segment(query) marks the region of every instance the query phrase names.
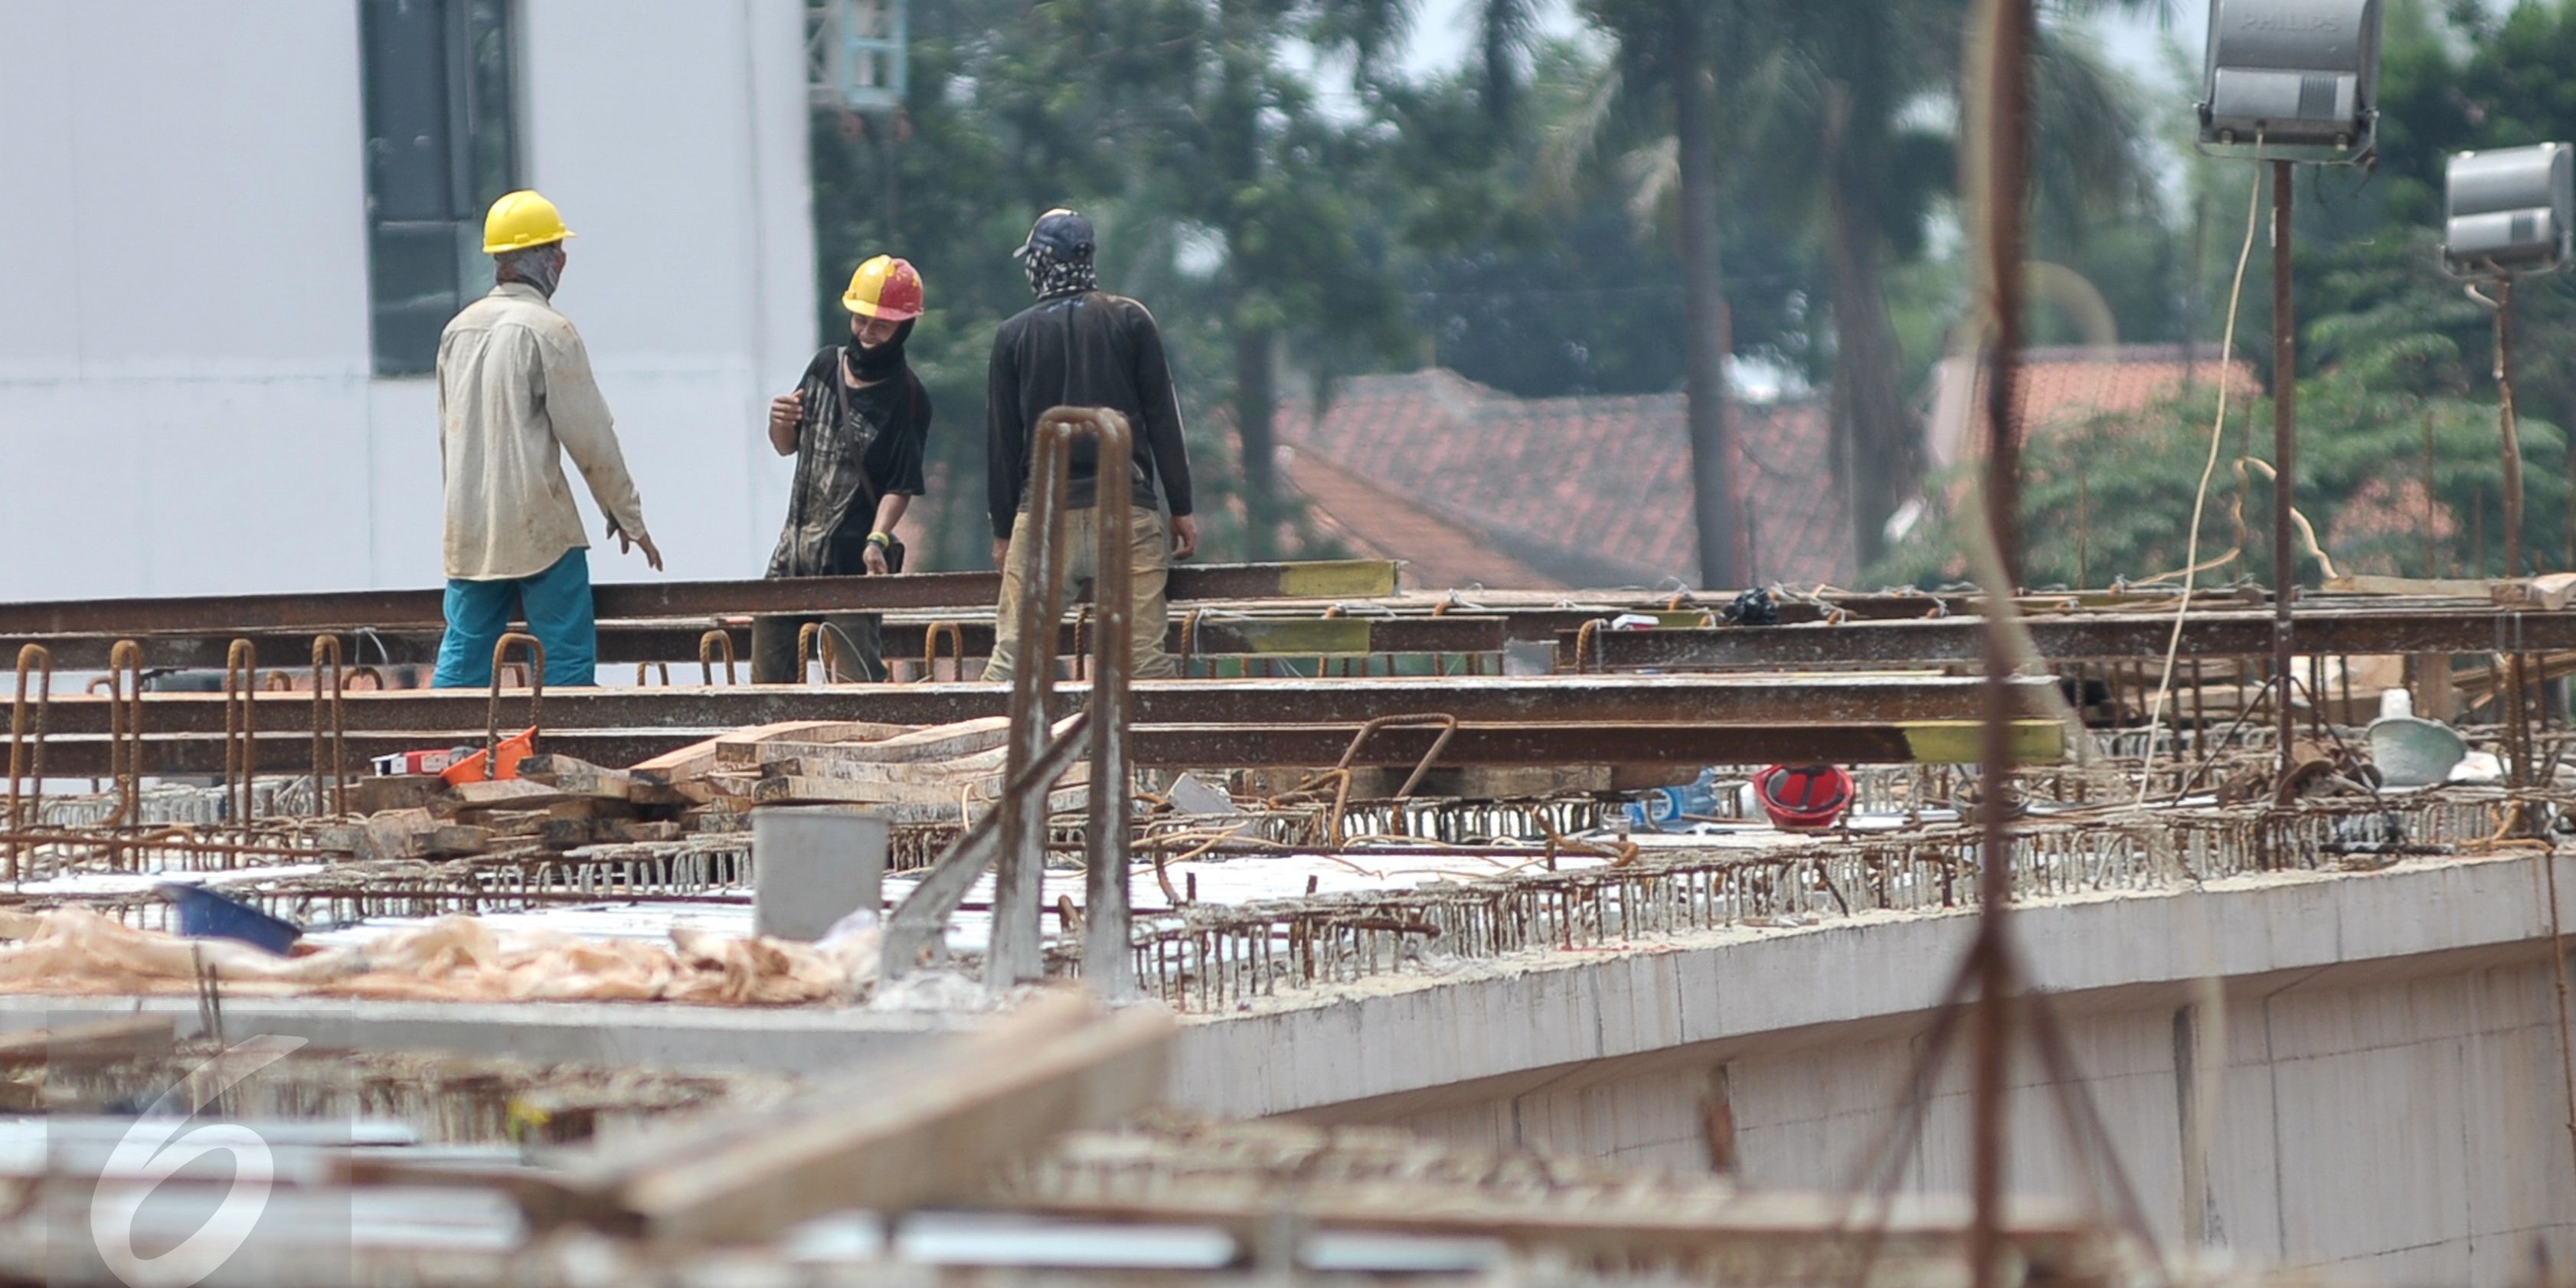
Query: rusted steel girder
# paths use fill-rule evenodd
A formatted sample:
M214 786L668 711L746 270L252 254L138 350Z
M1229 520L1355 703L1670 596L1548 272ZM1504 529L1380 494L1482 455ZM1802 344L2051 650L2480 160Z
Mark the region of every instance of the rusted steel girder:
M442 590L415 590L77 600L0 603L0 638L101 634L311 632L347 628L435 627L443 622ZM999 599L998 572L945 572L878 576L601 584L594 587L594 612L602 620L704 618L753 613L796 614L926 608L990 609ZM1172 601L1374 598L1395 592L1395 563L1365 560L1223 565L1175 565L1166 592Z
M1352 724L1390 715L1444 714L1475 723L1800 725L1974 720L1979 708L1976 680L1901 676L1626 676L1354 678L1321 685L1311 680L1137 681L1134 686L1137 724ZM691 687L551 690L544 697L546 728L726 730L790 720L836 720L929 725L1005 714L1008 694L997 684L907 684L899 685ZM352 740L361 732L481 730L487 721L487 694L466 689L348 693L345 718ZM225 728L221 694L153 693L144 696L145 733L219 733ZM49 735L110 733L108 699L92 695L58 695L48 708ZM257 729L310 735L310 695L281 691L254 693ZM1055 698L1060 710L1081 706L1088 689L1064 685ZM2052 682L2030 678L2022 685L2036 691Z
M1642 668L1793 669L1812 666L1974 662L1978 659L1980 618L1743 628L1597 632L1587 647L1611 670ZM2576 650L2576 612L2301 610L2292 621L2293 649L2299 656L2486 652L2501 646L2536 652ZM2166 614L2125 614L2026 620L2039 654L2058 661L2157 660L2166 655L2174 620ZM2184 622L2180 658L2270 657L2275 620L2263 611L2193 612ZM1571 637L1561 643L1561 654L1571 656Z
M1510 637L1509 624L1499 616L1322 617L1312 615L1205 618L1189 628L1175 621L1165 647L1179 653L1187 630L1191 656L1297 656L1500 652ZM732 638L736 657L749 657L749 627L701 622L601 622L598 627L598 661L605 666L643 663L694 664L708 630L722 629ZM138 637L152 666L218 669L233 638L250 638L262 657L307 654L316 633L262 630L245 634L157 634ZM386 630L323 632L340 640L351 665L433 665L441 633L432 626ZM104 670L115 635L36 636L65 670ZM934 619L886 621L880 636L888 661L922 658ZM989 657L996 629L986 617L955 622L965 657ZM1068 621L1060 630L1058 654L1072 654L1076 626Z
M1956 763L1973 758L1978 727L1968 722L1925 721L1797 725L1577 724L1460 724L1433 763L1438 766L1551 767L1594 765L1686 766L1818 761L1848 764ZM1131 758L1137 764L1174 768L1250 768L1333 765L1341 760L1361 726L1349 723L1318 724L1134 725ZM557 729L544 736L547 751L613 767L631 765L726 731L713 729L613 730ZM156 734L146 738L146 762L157 776L218 776L225 768L225 748L220 735ZM475 743L479 730L351 733L346 740L351 763L398 752ZM1387 728L1374 731L1351 761L1354 765L1402 768L1419 764L1440 729ZM48 739L47 774L57 778L103 777L110 768L108 739L89 734ZM305 735L263 729L255 737L258 767L265 774L306 774L311 768ZM2061 727L2043 720L2016 725L2016 745L2026 761L2053 761L2062 747Z

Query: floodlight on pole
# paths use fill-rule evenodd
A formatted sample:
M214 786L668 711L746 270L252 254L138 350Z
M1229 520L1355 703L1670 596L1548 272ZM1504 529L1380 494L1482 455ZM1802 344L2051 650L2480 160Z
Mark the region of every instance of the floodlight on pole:
M2516 276L2564 268L2571 256L2571 214L2576 214L2576 149L2565 143L2554 143L2454 153L2448 160L2443 263L2452 274L2493 284L2492 296L2471 285L2467 293L2494 311L2494 378L2498 385L2500 443L2503 465L2505 574L2511 578L2525 574L2522 541L2524 490L2513 380L2513 295ZM2576 511L2569 515L2568 560L2576 565ZM2576 489L2576 453L2570 456L2571 489ZM2516 764L2513 782L2520 786L2522 769Z
M2197 106L2201 147L2258 149L2264 158L2352 164L2366 163L2375 149L2381 8L2379 0L2211 0L2202 97Z
M2448 162L2444 265L2461 277L2493 278L2558 270L2570 261L2576 235L2576 148L2563 141L2526 146L2453 153Z
M2293 531L2296 514L2297 368L2292 258L2294 163L2369 165L2375 151L2381 0L2210 0L2198 143L2204 152L2223 150L2269 164L2273 210L2273 572L2274 628L2271 693L2282 774L2294 768L2292 605L2297 592Z

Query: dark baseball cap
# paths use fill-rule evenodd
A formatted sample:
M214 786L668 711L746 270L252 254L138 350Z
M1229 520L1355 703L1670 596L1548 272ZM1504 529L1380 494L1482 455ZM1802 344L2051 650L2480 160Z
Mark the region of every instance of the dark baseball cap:
M1054 258L1064 260L1076 259L1094 252L1096 245L1095 231L1089 220L1078 212L1063 207L1047 211L1036 221L1023 246L1014 252L1014 258L1024 259L1040 249L1048 250Z

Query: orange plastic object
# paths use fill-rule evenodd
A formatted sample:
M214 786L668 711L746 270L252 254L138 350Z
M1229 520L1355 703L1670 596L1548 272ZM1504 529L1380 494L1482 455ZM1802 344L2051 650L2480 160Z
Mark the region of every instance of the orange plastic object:
M1755 777L1756 797L1767 815L1781 830L1818 830L1832 826L1851 804L1855 785L1847 772L1833 765L1770 766Z
M506 780L517 778L519 764L532 754L537 728L532 727L501 741L498 747L498 768L496 773L487 773L486 752L478 751L462 759L441 773L442 779L451 786L494 779Z

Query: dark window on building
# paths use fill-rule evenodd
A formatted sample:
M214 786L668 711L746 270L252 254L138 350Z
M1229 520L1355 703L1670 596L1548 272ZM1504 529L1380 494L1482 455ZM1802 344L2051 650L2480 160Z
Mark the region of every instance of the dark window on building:
M377 375L414 375L434 370L438 338L449 318L491 285L491 263L481 252L481 222L491 202L517 187L509 0L360 0L365 109L373 363Z

